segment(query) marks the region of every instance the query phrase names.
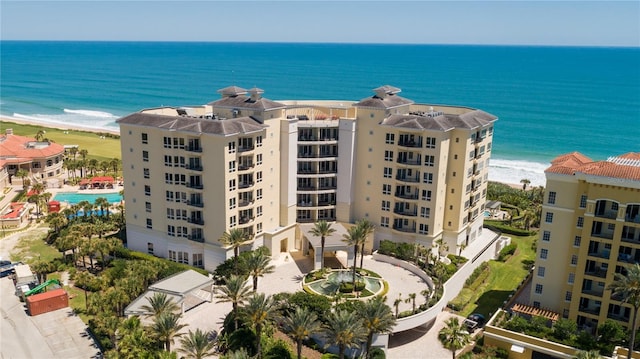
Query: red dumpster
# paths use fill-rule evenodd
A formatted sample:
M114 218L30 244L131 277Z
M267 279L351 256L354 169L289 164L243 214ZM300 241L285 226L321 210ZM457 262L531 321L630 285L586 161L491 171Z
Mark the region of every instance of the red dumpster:
M32 295L26 298L27 307L31 316L35 316L41 314L68 307L68 293L63 289L57 289L38 294Z

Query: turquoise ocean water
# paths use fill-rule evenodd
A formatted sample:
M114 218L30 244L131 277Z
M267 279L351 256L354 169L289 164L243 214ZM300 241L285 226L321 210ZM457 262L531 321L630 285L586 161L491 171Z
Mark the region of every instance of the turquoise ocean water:
M215 90L231 85L248 88L256 86L265 90L264 96L273 100L298 99L358 100L372 95L371 89L386 84L402 88L402 96L421 103L462 105L482 109L501 118L496 125L490 173L490 179L516 183L523 178L530 178L534 184L544 184L543 170L551 159L559 154L577 151L597 160L631 151L640 152L640 48L537 47L497 46L244 43L104 42L25 42L1 41L0 46L0 115L52 123L72 123L91 127L116 129L115 120L119 117L146 108L164 105L199 105L220 97Z

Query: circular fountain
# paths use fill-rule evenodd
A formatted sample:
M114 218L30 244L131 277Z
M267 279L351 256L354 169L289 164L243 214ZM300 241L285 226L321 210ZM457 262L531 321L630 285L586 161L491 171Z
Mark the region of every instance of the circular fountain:
M340 288L343 283L353 283L353 271L344 269L346 270L332 270L326 274L321 272L321 273L313 272L306 276L303 285L307 290L315 294L332 297L340 292ZM381 294L384 288L384 280L372 272L356 271L356 283L364 283L355 286L364 288L356 293L356 297L361 298L375 296ZM320 273L324 274L319 277Z

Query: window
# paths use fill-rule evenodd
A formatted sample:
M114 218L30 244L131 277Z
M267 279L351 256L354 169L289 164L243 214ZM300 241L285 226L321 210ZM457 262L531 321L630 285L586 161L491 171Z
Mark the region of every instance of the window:
M391 178L392 176L392 168L386 167L384 167L384 178Z
M166 201L168 201L173 202L174 198L174 192L172 191L166 191L165 197L166 195Z
M550 191L548 195L548 204L555 204L556 198L556 192L554 191Z
M148 151L143 151L142 154L143 160L144 162L148 162L149 160L149 155Z
M145 208L146 212L151 212L151 203L149 202L145 202Z
M423 182L429 184L433 183L433 173L424 173L423 176Z
M144 168L143 171L143 177L148 179L149 177L150 179L150 172L148 168Z
M572 298L572 292L570 291L566 291L565 296L565 301L570 302L571 302Z
M257 189L256 194L257 192L257 200L261 200L263 196L262 193L262 189Z
M232 227L236 226L237 223L236 216L232 216L229 219L229 223L231 228Z
M180 263L185 264L189 264L189 257L187 252L177 252L177 262Z
M615 231L615 224L613 223L609 223L607 226L608 230L613 231Z
M149 185L145 185L144 188L144 193L146 196L150 196L151 190Z
M192 264L194 267L203 268L203 254L195 254L195 252L192 256L193 259Z
M552 223L553 221L553 213L549 212L548 211L545 215L545 222L548 223Z
M229 165L228 172L235 172L236 168L236 162L234 161L229 161Z
M262 171L258 171L256 174L256 182L262 182Z
M395 134L389 133L387 133L386 136L386 144L394 144Z
M263 160L261 159L263 158L262 154L257 154L256 157L256 163L257 165L261 165Z
M261 147L262 145L262 140L263 140L262 136L257 136L256 139L256 147Z
M146 133L142 133L141 136L141 140L143 144L147 144L148 142L148 134Z
M611 207L612 210L614 211L618 211L619 207L619 204L616 202L612 202Z
M236 198L234 197L229 199L229 209L233 209L236 208Z
M428 156L425 156L425 166L432 167L434 166L435 160L435 156L430 155L426 155Z
M393 161L393 151L385 150L384 155L384 160L387 161Z
M533 301L533 307L536 308L540 308L540 304L541 305L539 301Z
M419 226L419 234L428 234L429 228L428 224L424 224L420 223Z
M581 236L575 236L574 241L574 247L579 247L581 243Z
M420 216L424 218L429 218L430 216L430 208L426 207L421 207L421 209Z
M581 195L580 202L580 208L586 208L587 196L585 195Z
M537 275L540 277L544 277L545 275L545 267L539 266L541 267L538 267Z
M436 146L436 138L432 137L426 137L426 148L435 148Z
M544 249L544 248L540 250L540 259L547 259L548 255L548 249Z
M256 226L256 232L258 233L262 233L263 229L263 227L262 223L257 223Z
M232 191L236 189L236 181L235 179L231 179L230 181L229 179L229 191Z
M390 209L390 201L383 200L382 202L381 209L384 211L389 211Z
M165 183L168 184L173 184L173 174L171 173L165 173Z
M153 243L149 242L147 244L148 249L148 253L153 255L154 253L154 247Z
M146 221L146 228L150 229L154 228L152 226L152 219L147 218Z
M386 195L392 194L391 193L391 185L389 184L383 184L383 188L382 193Z
M170 219L175 219L175 210L171 208L167 208L166 210L167 214L167 218Z
M431 201L432 193L432 191L430 190L422 190L422 200L427 201Z
M263 208L262 206L258 206L256 210L256 216L259 217L263 215Z
M573 266L577 265L578 260L578 256L574 254L574 255L571 256L571 265Z
M170 236L174 237L175 235L175 226L171 225L168 225L167 228L167 235Z
M235 141L233 141L228 143L228 153L235 153L236 151L236 145Z
M171 148L171 137L163 137L163 147L166 148Z
M584 217L580 217L582 216L578 217L576 226L579 228L583 228L584 222Z
M544 241L548 241L546 242L550 241L550 231L544 231L543 233L542 240Z
M535 293L538 294L542 294L543 289L543 285L541 284L536 284L535 287Z
M568 284L573 284L575 280L575 273L571 272L570 274L569 272L568 279Z
M381 221L380 223L381 227L389 227L389 218L387 217L381 217Z

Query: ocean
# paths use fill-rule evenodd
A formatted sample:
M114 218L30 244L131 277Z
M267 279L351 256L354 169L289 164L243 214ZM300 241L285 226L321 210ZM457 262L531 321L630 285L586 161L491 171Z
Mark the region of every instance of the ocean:
M104 129L117 129L115 119L141 109L161 106L200 105L219 98L218 89L232 85L248 88L256 86L265 90L264 96L273 100L302 99L327 99L356 101L372 95L372 89L387 84L401 88L401 95L418 103L459 105L482 109L499 117L495 127L490 173L490 180L515 183L526 177L535 185L544 185L544 170L555 156L576 150L598 161L631 151L640 152L640 48L493 46L279 43L123 42L42 42L0 41L0 115L52 124L71 124Z

